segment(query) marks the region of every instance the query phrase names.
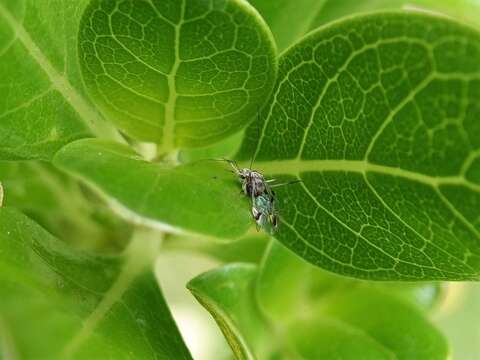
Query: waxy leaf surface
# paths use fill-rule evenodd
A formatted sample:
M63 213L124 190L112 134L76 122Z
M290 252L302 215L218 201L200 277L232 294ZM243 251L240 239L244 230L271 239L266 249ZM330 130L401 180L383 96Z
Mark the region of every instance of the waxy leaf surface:
M311 263L340 274L375 280L455 280L478 279L480 271L480 88L480 33L449 20L424 14L392 12L361 16L333 24L311 34L284 53L280 59L279 76L269 105L265 107L260 121L250 126L238 157L246 162L255 149L255 167L267 175L278 177L283 175L301 179L302 183L277 189L282 222L276 238Z
M274 83L276 71L276 54L273 39L268 28L256 11L247 2L238 0L204 1L179 0L125 1L93 0L85 11L79 28L79 50L80 62L85 82L94 102L101 108L106 116L124 131L137 139L161 144L161 152L167 152L178 146L184 147L206 145L239 130L249 122L268 98Z
M115 131L101 117L84 94L78 67L78 61L76 49L76 38L80 15L86 4L84 0L75 1L63 0L50 2L31 0L12 1L2 0L0 6L0 159L12 160L19 159L50 159L60 147L73 140L94 134L109 137L116 137Z
M113 210L126 219L138 223L177 233L195 234L225 239L233 239L245 233L252 224L247 198L240 194L240 187L236 176L228 172L228 164L207 160L175 167L159 163L153 163L144 160L128 146L96 139L84 139L67 145L59 151L53 161L56 166L90 185L109 200Z
M7 358L55 359L59 358L82 359L98 359L103 358L130 359L133 353L136 358L149 359L192 359L182 340L161 293L150 267L159 243L150 237L138 237L123 257L96 257L73 251L24 215L10 208L1 208L0 213L0 333L1 354Z

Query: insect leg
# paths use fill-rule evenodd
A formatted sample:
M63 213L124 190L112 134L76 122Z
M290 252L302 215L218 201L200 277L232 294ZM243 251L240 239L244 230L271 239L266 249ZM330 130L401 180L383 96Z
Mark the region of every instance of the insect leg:
M263 218L264 215L256 208L252 204L252 214L255 221L256 226L256 230L259 231L262 226L263 221L264 222L262 218Z

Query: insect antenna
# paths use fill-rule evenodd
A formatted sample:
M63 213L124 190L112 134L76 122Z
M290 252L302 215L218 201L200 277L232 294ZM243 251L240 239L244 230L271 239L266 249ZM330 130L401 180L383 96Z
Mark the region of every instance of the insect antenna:
M253 150L253 152L251 158L249 169L252 170L253 165L257 151L256 151L258 146L258 142L260 138L260 114L261 116L260 110L261 109L257 108L257 122L258 126L257 131L257 143Z
M287 182L276 184L274 184L270 185L270 188L285 186L290 185L297 183L299 183L303 181L300 179L295 179L297 180L292 180Z

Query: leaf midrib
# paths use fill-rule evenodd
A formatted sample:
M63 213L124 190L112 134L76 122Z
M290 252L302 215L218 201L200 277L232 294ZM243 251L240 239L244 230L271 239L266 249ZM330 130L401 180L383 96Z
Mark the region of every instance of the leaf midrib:
M185 9L185 0L181 0L180 20L174 27L175 34L174 45L174 62L171 70L167 76L167 81L169 93L168 99L165 105L165 116L161 146L161 149L158 149L158 154L167 153L176 146L174 142L175 130L175 108L177 96L175 80L178 69L180 65L180 51L179 47L180 39L180 31L184 17Z
M476 235L480 238L480 233L450 202L443 194L439 188L443 185L456 185L465 186L474 191L480 192L480 185L474 184L470 182L462 176L431 176L407 170L397 167L392 167L369 163L365 160L296 160L289 160L265 162L258 162L254 165L266 174L271 175L293 175L300 178L302 172L354 172L362 175L366 183L377 197L390 212L409 228L423 238L417 231L410 226L402 219L389 207L385 203L383 199L374 189L368 180L367 173L376 173L398 177L431 186L435 191L439 197L458 219L463 223ZM307 191L312 199L316 202L318 206L323 207L312 194ZM340 223L344 225L340 220L333 217Z
M84 319L82 327L65 346L62 352L65 358L70 358L89 337L114 304L120 301L123 295L135 279L143 271L154 261L160 243L160 239L151 238L145 239L145 235L141 233L133 238L126 252L127 257L126 262L116 280L104 295L102 299L86 319ZM147 338L147 343L151 345L148 340Z
M471 182L461 175L451 176L432 176L408 170L398 167L393 167L371 163L365 160L311 160L296 159L292 160L257 161L254 165L255 168L268 175L291 175L298 176L304 172L353 172L361 174L367 174L371 172L408 179L417 182L436 188L438 188L443 185L460 185L465 186L474 191L480 192L480 185ZM243 166L250 166L244 162Z

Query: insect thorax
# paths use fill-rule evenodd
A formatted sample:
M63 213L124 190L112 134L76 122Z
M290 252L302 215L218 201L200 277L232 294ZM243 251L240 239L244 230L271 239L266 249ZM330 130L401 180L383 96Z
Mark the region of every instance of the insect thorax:
M255 197L261 195L266 192L266 187L265 180L262 174L256 171L248 169L242 169L238 172L242 180L242 189L246 195Z

